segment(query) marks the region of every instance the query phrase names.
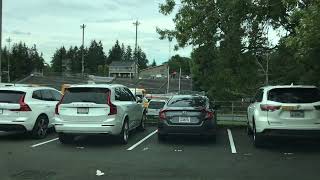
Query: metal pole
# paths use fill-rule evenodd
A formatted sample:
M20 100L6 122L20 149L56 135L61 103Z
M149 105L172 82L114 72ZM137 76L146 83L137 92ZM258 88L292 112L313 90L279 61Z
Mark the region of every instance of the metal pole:
M81 73L82 71L82 76L84 76L84 30L86 26L85 24L81 25L80 27L82 30L82 70Z
M180 66L179 79L179 94L181 91L181 68Z
M168 77L167 84L167 93L169 93L170 83L170 68L168 64L168 72L167 77L168 75L167 79Z
M137 21L132 24L135 25L135 32L136 30L135 35L135 77L136 81L135 88L135 97L136 95L136 88L138 81L139 77L137 76L139 76L138 71L139 71L138 62L137 52L138 48L137 40L138 36L138 27L140 24L141 23L137 20L135 20Z
M2 81L2 0L0 0L0 84Z
M7 39L8 45L9 43L8 51L9 51L8 55L7 70L7 74L8 84L10 81L10 55L11 41L12 41L10 37Z

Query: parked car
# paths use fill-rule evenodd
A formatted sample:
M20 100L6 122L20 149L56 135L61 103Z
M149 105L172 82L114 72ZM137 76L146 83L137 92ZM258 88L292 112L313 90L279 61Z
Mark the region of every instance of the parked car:
M160 111L164 106L166 102L166 100L162 99L151 99L148 106L147 113L147 115L146 113L148 119L158 119L159 117L159 113Z
M136 128L143 130L144 128L145 114L143 114L143 107L137 103L135 97L128 88L122 85L86 84L88 85L72 85L66 89L65 93L61 101L56 105L55 128L59 136L59 140L63 143L69 143L73 141L75 135L86 134L108 134L117 136L120 142L124 144L128 143L129 131Z
M320 135L320 91L314 86L296 86L293 85L289 86L268 86L259 89L248 108L247 112L248 114L248 127L247 125L248 134L253 134L253 141L255 146L259 147L264 144L265 137L270 136L295 136L304 137Z
M200 135L205 136L215 141L216 135L217 123L216 118L216 114L215 107L209 104L209 100L206 96L188 95L174 95L165 105L159 113L158 128L158 139L163 140L169 135L181 134Z
M17 131L30 132L33 137L39 139L46 137L48 128L53 127L53 122L55 107L61 98L61 93L53 88L45 87L34 87L26 85L21 86L17 85L7 87L0 87L0 131Z

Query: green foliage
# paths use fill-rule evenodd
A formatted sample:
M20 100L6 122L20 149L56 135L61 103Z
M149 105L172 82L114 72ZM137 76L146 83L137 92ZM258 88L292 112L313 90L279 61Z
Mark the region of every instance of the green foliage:
M157 66L157 64L155 60L156 59L154 59L151 65L151 67L153 67Z
M170 68L170 73L176 72L178 74L181 67L182 76L183 75L190 75L190 67L191 59L186 57L182 57L178 55L174 55L176 56L172 56L171 58L168 62L168 64Z

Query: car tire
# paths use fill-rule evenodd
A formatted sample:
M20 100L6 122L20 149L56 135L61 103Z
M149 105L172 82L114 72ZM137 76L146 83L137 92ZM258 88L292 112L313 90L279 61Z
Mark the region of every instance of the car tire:
M69 144L73 142L74 138L74 136L69 134L59 133L61 134L58 134L59 141L63 144Z
M128 120L125 120L123 124L123 126L120 134L118 138L119 138L119 142L122 144L126 144L128 143L129 135L129 127Z
M162 134L159 134L158 132L157 138L158 136L158 141L165 141L166 140L166 136Z
M137 129L140 131L144 131L145 129L146 115L147 114L143 113L140 124Z
M256 128L254 124L253 136L252 134L253 138L253 143L256 148L262 148L264 145L264 140L263 136L259 133L256 132Z
M246 129L247 135L251 136L252 134L253 136L253 131L250 126L248 121L247 123Z
M47 117L44 115L40 115L37 119L33 128L31 132L31 136L35 139L42 139L46 137L47 135L48 129L48 125L49 121Z

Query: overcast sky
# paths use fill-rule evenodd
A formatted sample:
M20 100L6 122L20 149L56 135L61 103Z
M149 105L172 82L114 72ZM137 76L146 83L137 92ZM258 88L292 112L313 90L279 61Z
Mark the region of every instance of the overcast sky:
M106 54L117 39L127 45L134 47L135 35L135 28L132 23L137 19L142 23L139 27L138 43L146 53L150 62L155 59L158 64L167 60L169 55L169 48L168 41L163 40L159 40L159 35L155 32L156 27L173 28L172 16L165 16L159 13L158 5L165 0L3 0L3 39L2 44L6 46L9 44L5 41L9 36L12 40L12 44L20 41L24 42L29 46L36 44L37 48L43 53L46 62L50 62L55 50L63 45L67 47L74 46L80 46L82 33L80 26L83 23L87 25L85 32L85 46L88 46L91 40L102 40ZM190 56L191 47L172 52L172 54L179 54L183 56Z

